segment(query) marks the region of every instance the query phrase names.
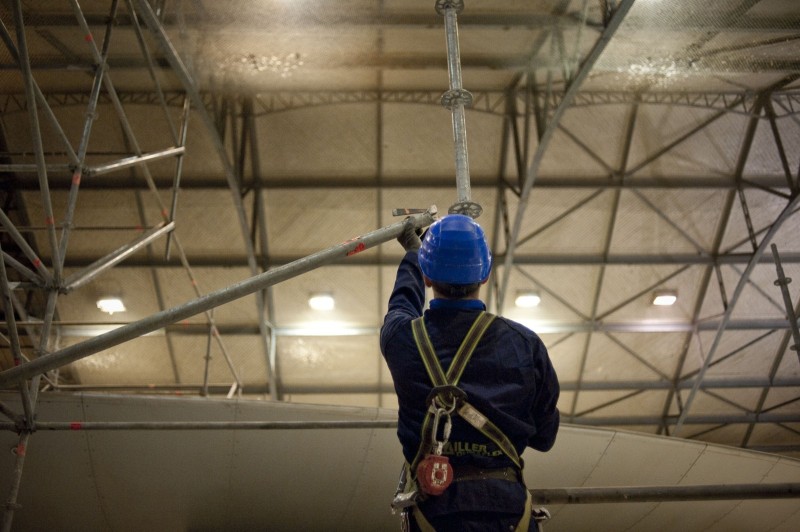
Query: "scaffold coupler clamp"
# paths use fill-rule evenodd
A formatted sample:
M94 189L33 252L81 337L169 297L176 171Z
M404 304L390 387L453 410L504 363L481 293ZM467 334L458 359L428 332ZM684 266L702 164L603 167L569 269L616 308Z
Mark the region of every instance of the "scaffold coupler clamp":
M456 14L458 14L462 12L464 8L464 0L436 0L435 7L437 14L443 16L448 9L454 9Z
M392 210L392 216L409 216L417 214L423 214L428 213L435 219L438 213L438 207L434 204L426 209L422 208L396 208Z
M451 110L458 105L462 105L465 107L471 107L473 102L473 96L468 90L461 88L457 89L452 89L443 93L440 99L440 104L447 109Z
M544 506L539 508L531 508L532 516L537 525L538 530L541 532L543 531L543 524L551 519L551 515L549 511Z
M450 214L461 214L466 215L474 219L478 218L482 213L482 208L480 204L470 201L462 201L456 203L449 207L448 212Z

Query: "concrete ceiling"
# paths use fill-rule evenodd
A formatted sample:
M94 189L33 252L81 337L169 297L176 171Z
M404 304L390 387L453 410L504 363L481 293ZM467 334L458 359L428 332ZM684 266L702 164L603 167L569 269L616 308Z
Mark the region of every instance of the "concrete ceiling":
M2 244L15 318L5 313L0 350L0 384L7 387L41 372L44 389L249 396L308 403L392 407L397 403L376 339L402 249L392 240L217 306L216 297L235 284L403 220L392 215L393 208L446 209L457 201L452 116L438 101L449 86L445 29L432 1L104 1L60 2L39 0L0 5L5 46L0 47ZM491 310L533 326L547 344L563 387L559 408L568 423L623 428L795 455L800 455L800 362L795 350L800 283L776 284L780 264L786 277L800 279L800 29L800 5L795 0L467 1L458 19L463 84L475 101L465 113L472 200L484 208L479 220L491 237L496 267L485 296ZM99 295L120 294L128 310L108 316L95 307ZM312 292L333 292L337 308L326 315L308 308ZM516 292L538 289L543 303L533 310L514 307ZM168 309L183 309L203 296L212 298L212 307L175 320ZM673 307L653 307L650 297L660 289L676 290L679 299ZM24 363L14 369L16 335ZM133 327L125 339L110 332L121 326Z

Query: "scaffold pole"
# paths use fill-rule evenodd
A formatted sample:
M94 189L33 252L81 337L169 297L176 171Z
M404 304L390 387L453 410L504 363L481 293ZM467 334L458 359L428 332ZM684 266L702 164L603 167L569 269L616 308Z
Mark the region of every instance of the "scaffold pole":
M326 249L197 298L179 306L164 310L138 321L127 324L101 335L41 357L16 367L0 372L0 388L5 388L37 375L57 368L154 331L171 324L245 296L337 260L345 259L382 243L398 238L407 223L416 228L428 227L434 220L438 209L433 205L427 212L410 216L402 221L341 243Z

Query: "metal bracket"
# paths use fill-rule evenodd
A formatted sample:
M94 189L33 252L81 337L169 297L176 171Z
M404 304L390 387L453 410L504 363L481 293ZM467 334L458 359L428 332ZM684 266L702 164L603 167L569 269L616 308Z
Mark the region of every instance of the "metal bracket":
M435 9L438 15L445 15L446 10L450 9L454 9L457 14L461 13L464 8L464 0L437 0L435 4Z
M483 211L480 204L470 201L462 201L451 205L448 211L449 214L463 214L469 216L474 219L480 216Z
M447 109L452 111L457 105L462 105L465 107L471 107L473 103L473 95L467 90L462 88L460 89L455 89L449 90L442 94L440 100L440 104Z

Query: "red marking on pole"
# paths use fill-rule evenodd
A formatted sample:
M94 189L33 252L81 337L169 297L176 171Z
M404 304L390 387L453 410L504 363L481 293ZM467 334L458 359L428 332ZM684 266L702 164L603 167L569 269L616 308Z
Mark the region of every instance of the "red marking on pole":
M71 422L70 425L70 430L80 430L83 428L81 422Z
M188 320L184 320L180 322L181 326L186 327L190 326L189 325L189 321Z
M168 211L166 209L162 209L161 214L163 218L168 219Z
M15 358L14 361L14 366L19 366L21 362L19 358Z
M365 250L366 248L365 244L361 241L355 248L347 253L347 256L351 256L355 254L359 253Z
M72 180L72 184L75 185L79 185L81 181L81 173L79 172L75 172L73 175Z
M38 258L36 258L33 262L33 264L35 268L39 268L40 267L42 263L40 259Z
M93 37L91 33L90 33L86 35L85 34L84 40L85 38L85 41L90 43L93 41Z
M135 228L136 231L139 232L143 232L144 229L142 225L136 225Z
M45 224L48 225L54 225L54 218L52 217L46 217L45 220Z
M26 446L21 443L17 445L16 450L16 454L19 456L25 456L26 452Z

